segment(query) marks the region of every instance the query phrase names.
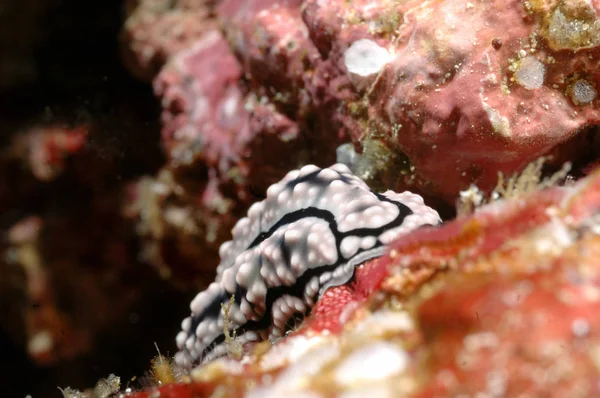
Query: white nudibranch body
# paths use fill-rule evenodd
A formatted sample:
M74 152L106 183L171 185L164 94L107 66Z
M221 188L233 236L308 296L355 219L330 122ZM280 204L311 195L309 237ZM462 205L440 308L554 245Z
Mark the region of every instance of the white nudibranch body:
M390 191L381 194L375 193L343 164L336 164L329 168L321 168L311 165L289 172L283 180L269 187L266 199L251 206L246 217L240 220L232 230L233 240L223 243L220 249L221 262L218 267L216 280L194 298L191 304L191 315L182 322L182 330L175 339L179 350L174 359L183 367L192 367L228 353L224 332L225 320L221 305L227 304L233 294L234 301L229 309L228 325L230 334L235 334L237 343L242 344L281 337L293 324L294 316L305 316L328 287L344 284L353 277L355 267L370 259L384 254L386 246L401 235L424 225L437 225L440 221L438 213L425 205L421 197L410 192L398 193Z

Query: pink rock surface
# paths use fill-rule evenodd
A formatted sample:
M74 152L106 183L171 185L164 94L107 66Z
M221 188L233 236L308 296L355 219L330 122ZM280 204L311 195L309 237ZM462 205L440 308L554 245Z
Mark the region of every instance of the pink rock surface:
M321 136L344 136L349 133L356 144L375 139L383 143L392 157L400 153L408 157L411 168L407 178L389 183L423 191L453 201L459 191L474 182L485 190L494 186L498 171L510 174L569 140L585 127L598 122L596 67L598 37L595 4L581 1L525 3L521 1L474 3L457 0L438 1L422 5L420 1L399 3L391 1L366 2L309 1L291 1L280 4L266 1L246 2L243 7L234 1L224 1L217 10L232 47L241 61L252 88L273 98L286 98L278 107L296 113L293 118ZM352 44L365 37L387 50L393 57L380 74L357 81L348 70L343 56ZM569 154L585 152L585 144L580 142ZM555 150L559 163L565 156Z
M227 44L216 30L212 30L187 49L174 56L157 77L154 83L155 92L160 97L164 110L162 114L163 130L163 141L168 154L179 163L193 163L195 153L210 167L218 167L219 161L229 164L237 154L238 145L248 140L248 114L244 108L243 94L238 86L242 71L237 61L230 52Z
M223 23L223 27L234 52L238 55L253 87L270 95L283 90L279 95L283 105L288 99L292 104L297 101L298 91L303 85L303 79L307 66L314 64L320 57L309 38L307 29L301 22L300 10L301 0L276 1L272 0L250 0L241 5L239 1L225 0L218 6L217 12Z
M210 158L215 144L222 149L216 159L240 158L249 153L241 143L259 142L263 134L255 123L246 124L257 104L267 104L271 115L261 114L266 125L286 119L284 125L296 125L303 139L290 144L290 148L310 149L300 159L323 165L331 160L335 146L350 139L370 157L403 159L399 170L397 161L378 164L385 186L417 190L453 202L459 191L474 183L486 190L494 186L499 171L511 174L543 154L556 154L556 163L590 150L584 138L564 145L581 130L598 122L596 62L600 37L597 26L597 3L580 0L527 2L516 0L479 3L456 0L427 2L312 0L255 0L247 1L223 0L213 9L227 42L214 43L224 63L217 77L206 74L217 61L204 59L207 52L199 47L215 34L204 31L182 46L165 44L178 67L168 66L155 82L158 95L164 98L165 145L171 149L173 135L195 137L181 143L197 153L200 140ZM360 74L347 58L354 44L363 40L390 57L368 74ZM208 119L200 116L204 97L210 98L215 107ZM236 140L222 134L220 124L235 131ZM173 92L188 91L173 103ZM368 143L377 142L378 151L373 154ZM238 174L247 175L256 168L249 166ZM227 114L225 104L236 111ZM180 10L196 8L178 5ZM365 53L363 63L371 57Z
M583 127L598 122L600 116L595 92L598 76L596 64L599 53L595 44L558 51L552 48L545 26L550 23L549 32L564 38L577 33L556 33L557 24L551 22L557 6L563 2L549 1L538 8L527 9L527 3L520 1L465 2L458 0L446 0L418 7L412 1L402 5L404 19L389 50L396 56L382 72L368 94L370 120L390 146L395 145L408 155L417 175L429 183L427 190L451 200L459 190L473 182L487 190L495 184L498 171L511 173L573 137ZM569 24L582 23L582 17L566 10L563 16ZM578 4L592 12L594 24L597 4L573 1L564 3ZM354 131L353 139L361 139L363 131ZM585 101L577 100L585 93Z
M600 239L597 232L600 189L600 170L574 185L529 192L517 192L511 200L501 200L479 208L474 213L437 227L427 227L402 237L390 245L388 253L359 267L352 282L329 290L322 296L306 321L278 342L258 344L241 362L233 358L218 359L191 372L192 382L160 387L129 395L138 398L148 397L157 392L169 397L206 396L218 391L229 396L284 396L339 397L353 394L359 396L375 391L381 396L432 397L485 394L512 396L526 391L534 396L560 397L565 396L585 397L598 395L597 349L600 320L597 309L600 270L597 261Z
M311 149L306 137L301 136L298 125L267 98L248 91L240 81L244 72L222 35L215 30L207 33L189 48L174 55L154 81L155 92L162 98L163 142L173 166L206 167L215 171L217 179L223 184L233 182L241 191L242 200L248 195L247 186L257 184L251 188L257 192L261 192L287 169L304 163L310 155ZM312 152L321 153L319 148Z
M174 1L160 0L126 0L126 6L129 16L121 34L121 40L127 44L122 47L124 61L131 71L139 78L145 80L151 80L165 63L169 56L187 47L208 30L213 29L215 25L213 18L212 11L215 1L211 0L178 0Z
M358 39L368 35L366 27L358 26L343 37L345 41L338 43L332 49L332 43L319 41L310 25L318 27L320 15L311 15L311 2L292 0L281 2L269 0L256 0L245 2L242 7L236 0L225 0L217 8L217 14L233 51L240 60L250 89L257 95L267 97L283 113L299 124L311 147L313 161L324 166L328 165L320 159L323 154L331 156L335 147L344 140L348 140L348 131L361 128L350 115L347 105L358 98L343 65L341 55L349 38ZM360 8L360 4L345 6L349 14ZM376 11L382 7L375 6Z

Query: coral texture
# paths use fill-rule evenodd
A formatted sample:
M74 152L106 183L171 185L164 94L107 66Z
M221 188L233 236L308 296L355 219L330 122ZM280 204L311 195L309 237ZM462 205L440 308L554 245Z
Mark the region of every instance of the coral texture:
M387 254L358 268L354 283L332 288L321 298L307 322L272 347L258 346L240 363L232 359L218 359L193 371L191 384L178 384L157 388L163 396L179 397L194 394L208 396L217 392L231 396L278 396L294 394L315 397L351 396L369 393L373 396L403 396L424 397L486 394L511 396L526 391L534 396L560 397L564 396L585 397L598 395L597 364L600 320L597 309L598 292L598 199L600 195L600 170L575 185L567 188L551 188L488 204L475 212L437 228L423 228L391 244ZM129 395L140 398L152 395L151 391Z
M248 347L242 361L222 357L185 375L161 355L152 364L153 387L137 396L219 396L503 396L586 397L598 395L598 245L599 171L593 171L598 162L600 8L598 0L129 0L99 1L55 0L44 3L26 0L1 7L0 42L8 55L0 59L1 116L0 221L4 239L0 243L0 339L5 381L22 380L27 389L14 396L41 395L37 390L73 377L75 389L95 377L117 372L125 388L138 386L122 368L134 373L148 362L156 341L164 353L173 354L172 340L191 297L174 296L172 286L198 291L213 280L221 243L231 238L231 227L289 171L307 164L329 166L338 157L374 190L411 190L433 203L463 201L459 218L438 228L421 230L392 243L383 257L358 266L351 282L325 290L305 320L290 319L291 331L275 344L264 342ZM509 181L495 193L505 198L483 206L501 171L507 177L541 155L552 155L546 168L551 172L571 160L574 178L588 176L576 184L523 195L540 181ZM122 61L143 83L133 82L117 59L113 41L121 28ZM114 394L121 384L116 376L99 383L99 394ZM24 365L3 354L8 340ZM229 335L227 347L234 355L241 336ZM233 302L222 318L240 316ZM298 302L277 302L282 314ZM31 376L31 363L46 369ZM123 7L128 20L121 26ZM159 270L160 280L147 263Z
M450 199L473 181L481 188L490 189L495 184L498 170L510 174L574 136L585 126L598 122L599 114L595 88L598 80L596 36L598 36L597 2L571 1L524 2L515 0L466 3L460 0L448 0L416 7L413 1L403 4L398 11L403 15L403 23L398 26L393 44L386 48L396 56L382 71L366 96L370 129L373 134L382 135L391 148L397 147L408 156L418 177L427 182L429 190ZM585 143L577 149L580 155L586 154ZM360 139L364 132L354 131L354 139Z
M135 76L144 80L151 80L171 55L185 48L215 26L212 9L214 1L208 0L179 0L175 1L163 0L127 0L126 5L129 15L121 34L121 39L126 45L122 46L123 59L125 63Z
M216 262L217 247L243 212L287 171L309 163L326 166L334 162L336 146L348 141L364 160L354 172L374 186L416 192L453 204L461 190L474 183L486 192L493 188L499 171L510 175L545 153L554 156L548 167L558 167L568 158L582 166L594 159L595 131L588 126L598 122L597 77L598 38L597 3L582 0L529 2L520 0L480 2L453 0L424 2L315 0L191 1L166 2L146 0L129 4L130 15L123 32L123 47L133 71L151 79L162 106L162 143L169 157L164 169L182 189L176 206L182 213L197 208L190 222L197 233L179 223L169 223L163 236L144 234L146 259L168 275L194 275L199 263ZM127 214L139 223L143 217L134 211ZM168 200L157 204L163 213Z
M599 38L596 2L551 0L536 2L511 1L471 2L452 0L430 2L412 1L345 2L341 1L247 1L224 0L213 11L233 52L240 61L239 66L223 66L215 77L227 81L227 88L242 78L244 85L229 90L243 90L232 98L227 90L216 96L205 85L210 78L201 72L208 65L216 65L202 44L188 44L186 66L180 63L175 74L185 79L158 78L158 94L165 97L165 117L179 120L165 125L166 131L177 131L175 142L183 141L185 148L211 147L209 136L218 135L219 123L208 123L199 115L206 98L211 105L228 99L231 128L238 128L240 139L248 143L259 141L263 127L236 122L254 114L255 107L264 100L272 110L263 117L275 121L282 116L298 127L309 144L318 140L321 151L332 150L328 143L350 138L369 155L388 159L372 172L387 175L387 184L429 192L453 202L459 191L474 182L483 189L493 188L498 170L510 174L575 136L581 129L598 121L595 59ZM248 154L229 139L217 158L226 160L229 155ZM390 176L386 174L400 157L405 169ZM227 46L213 49L226 61ZM187 91L175 101L168 91ZM171 148L174 135L168 132L165 143ZM371 140L383 145L372 153ZM263 166L245 164L240 175L250 173L243 169ZM579 143L579 152L585 152L584 144ZM217 41L214 31L206 35Z

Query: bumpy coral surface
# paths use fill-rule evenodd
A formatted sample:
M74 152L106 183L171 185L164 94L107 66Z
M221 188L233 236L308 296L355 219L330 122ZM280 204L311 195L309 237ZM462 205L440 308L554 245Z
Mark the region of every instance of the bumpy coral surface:
M428 182L428 189L449 198L473 181L483 188L490 188L495 182L498 171L513 172L539 156L571 138L587 125L597 123L600 115L596 99L597 71L597 3L584 1L550 1L542 2L500 1L466 3L458 0L428 2L416 7L410 1L399 8L403 22L399 25L392 45L386 48L396 56L382 71L366 97L372 132L385 135L384 140L406 153L416 170L416 174ZM356 131L353 135L358 138L364 133ZM586 153L580 145L579 154Z
M216 393L231 396L279 396L293 394L319 397L360 395L369 392L370 396L403 396L424 397L486 394L490 396L513 396L525 392L534 396L560 397L564 396L587 397L598 394L597 375L600 319L597 309L600 287L598 283L598 199L600 195L600 171L569 188L552 188L508 200L494 202L441 227L424 228L391 244L388 254L359 267L354 283L330 289L319 302L307 322L275 345L258 347L240 362L230 359L221 359L192 371L190 384L177 384L158 388L162 396L211 396ZM150 396L151 392L130 395L137 397Z
M170 55L184 48L192 43L208 30L214 28L214 23L212 10L213 0L179 0L175 1L161 0L126 0L126 7L130 14L122 32L121 39L128 44L122 47L124 61L133 73L140 79L151 80L164 64Z
M177 205L180 211L200 206L193 222L197 231L210 230L211 240L172 223L164 237L146 237L148 253L173 253L171 241L181 242L178 252L190 254L173 265L186 275L195 273L194 263L217 261L216 250L236 220L254 200L261 198L266 188L291 170L309 162L326 167L334 162L336 146L349 141L365 160L355 172L378 187L416 191L453 204L460 191L475 182L483 191L493 188L499 171L509 175L545 153L555 156L551 168L570 158L583 166L595 159L596 131L588 126L598 122L597 88L598 27L596 3L578 0L468 2L464 0L428 1L316 1L312 0L192 1L167 2L148 0L128 3L130 15L123 32L123 48L132 72L151 80L162 105L162 142L170 160L164 168L188 195ZM164 254L146 256L155 266L173 274ZM200 250L182 241L201 241L201 250L209 254L203 258L193 253ZM127 214L138 222L142 217L136 212Z
M125 29L125 45L135 72L151 80L162 107L162 142L168 161L156 177L147 177L132 186L126 211L143 238L145 259L162 269L164 275L178 275L188 282L217 264L217 248L250 204L263 197L268 186L301 164L331 165L338 144L351 143L337 153L358 169L358 175L383 188L418 191L452 204L473 182L484 191L492 190L501 172L508 176L542 155L553 155L548 168L559 168L566 159L575 163L575 174L588 174L597 158L598 89L599 3L585 0L396 1L290 0L224 0L215 2L171 2L161 8L139 3ZM382 396L513 395L524 390L538 396L592 396L597 393L597 317L591 309L597 304L596 270L598 173L570 188L555 188L494 203L440 228L420 231L392 246L386 256L358 268L354 283L329 289L297 331L272 347L260 345L241 363L225 358L192 372L193 383L162 387L162 394L279 396L296 392L316 396L370 393ZM462 195L479 195L481 191L469 190Z
M539 2L517 1L467 2L463 0L394 2L292 1L224 1L220 2L213 11L230 46L218 43L213 31L211 45L203 34L194 44L188 44L177 69L168 73L182 78L159 77L157 93L165 99L165 116L179 121L165 124L166 131L176 131L176 136L198 137L184 144L193 151L198 140L204 147L209 136L217 135L223 120L213 116L207 124L201 113L206 100L241 131L238 139L256 143L265 127L240 125L239 121L254 114L256 106L266 100L272 110L263 116L275 122L284 115L292 125L299 125L309 143L318 138L321 149L332 148L324 142L351 139L369 155L388 158L375 173L397 164L392 160L404 158L404 170L389 178L388 184L398 184L435 194L451 200L473 181L483 188L492 188L498 171L513 172L576 135L579 130L598 121L596 64L598 37L596 2L547 0ZM210 60L212 49L226 61L229 46L240 62L238 66L225 66ZM214 77L232 87L240 79L245 84L216 93L205 85ZM230 151L219 156L248 154L229 141L224 146ZM210 64L221 72L209 76L200 72ZM176 101L168 92L184 90L187 94ZM369 141L382 142L383 148L372 153ZM172 147L173 134L166 135L166 144ZM217 105L227 100L228 108ZM173 10L163 17L167 21ZM232 97L232 91L243 90Z

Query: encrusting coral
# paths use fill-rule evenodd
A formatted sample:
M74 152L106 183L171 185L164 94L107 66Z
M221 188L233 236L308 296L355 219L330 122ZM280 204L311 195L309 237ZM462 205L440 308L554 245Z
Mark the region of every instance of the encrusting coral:
M123 44L137 70L151 58L159 60L152 68L141 67L146 78L152 78L156 95L161 99L163 128L162 144L170 157L165 168L189 195L178 206L183 213L191 206L199 208L192 217L198 231L207 231L217 239L200 243L201 251L184 241L203 241L202 232L191 233L182 225L172 224L167 235L146 240L156 254L146 259L173 276L197 273L195 263L216 262L218 245L252 202L261 198L267 187L282 178L285 172L313 162L322 167L335 163L335 148L348 141L365 160L356 174L374 186L401 191L407 189L453 205L460 193L473 184L488 193L495 187L498 171L510 176L544 154L552 157L547 167L559 168L570 159L578 169L595 159L597 111L597 21L595 3L572 0L468 2L464 0L423 1L261 1L175 2L168 7L149 0L137 3L124 29ZM167 261L158 253L173 252L170 241L182 242L178 250L186 258Z
M191 372L191 382L157 389L162 395L177 397L186 394L241 396L278 396L292 394L326 397L369 391L377 396L407 396L424 397L469 394L513 395L528 390L535 396L592 396L599 392L596 382L599 317L596 310L600 286L596 283L599 271L595 259L598 254L598 199L600 195L600 175L598 171L573 185L545 188L481 206L472 214L438 227L425 227L391 243L387 254L358 267L353 282L329 289L318 302L305 322L273 346L258 345L240 361L223 357ZM140 398L152 395L151 391L130 395ZM540 379L542 372L551 376Z
M599 24L597 2L581 0L400 1L286 0L171 2L168 7L149 7L151 0L139 2L125 28L123 47L135 74L151 81L162 106L162 144L168 160L157 175L132 183L124 214L135 222L143 242L145 259L167 275L196 286L195 276L217 265L218 247L251 204L264 198L269 186L289 171L306 164L331 165L337 155L372 186L411 191L449 203L462 202L458 217L437 227L423 227L388 243L382 255L357 266L351 281L324 290L307 317L270 340L247 347L246 317L262 316L274 305L252 291L247 274L219 275L216 282L227 284L227 293L207 303L202 295L191 309L211 313L215 323L185 321L178 347L191 355L184 365L196 364L217 335L224 341L218 354L235 354L211 359L176 382L147 389L129 396L314 396L513 396L525 391L535 397L586 397L598 395L598 272L600 172L594 168L597 158ZM261 308L240 310L243 299ZM287 214L283 202L277 211ZM278 231L262 231L268 237Z

